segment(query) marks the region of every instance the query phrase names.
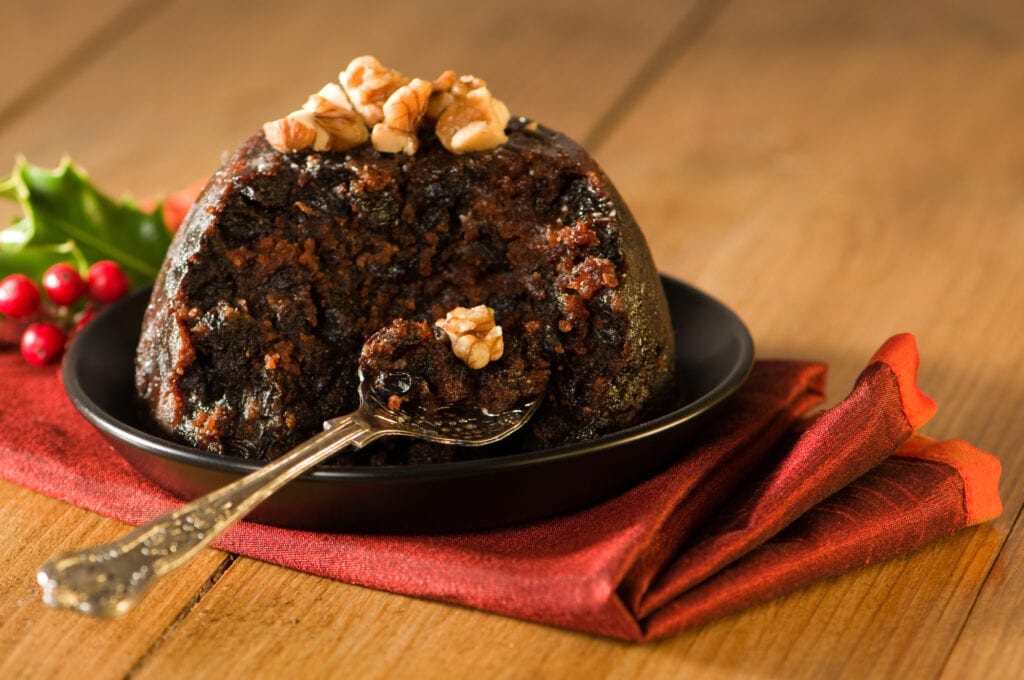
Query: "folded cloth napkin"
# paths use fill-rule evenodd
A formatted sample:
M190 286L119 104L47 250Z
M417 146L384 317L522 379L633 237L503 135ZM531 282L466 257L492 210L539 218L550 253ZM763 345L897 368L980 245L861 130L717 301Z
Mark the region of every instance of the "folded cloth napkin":
M675 465L618 497L576 513L503 529L439 536L387 536L315 533L241 522L216 542L218 548L314 574L384 590L450 602L561 627L635 641L661 638L846 571L899 555L1000 514L998 460L960 440L938 442L914 433L934 414L935 404L916 387L918 355L914 337L902 334L887 341L869 362L849 395L834 408L811 418L805 414L823 399L825 366L816 362L758 361L744 386L708 418L697 437L680 447ZM15 483L131 524L142 524L180 503L145 479L115 453L71 407L54 372L35 369L10 352L0 354L0 476Z

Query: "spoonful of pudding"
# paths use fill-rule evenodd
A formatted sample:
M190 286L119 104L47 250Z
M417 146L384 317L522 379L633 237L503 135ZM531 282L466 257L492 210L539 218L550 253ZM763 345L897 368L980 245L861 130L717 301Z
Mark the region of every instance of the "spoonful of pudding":
M463 446L480 446L497 442L523 427L544 397L548 374L545 367L526 370L521 366L494 365L488 372L480 370L503 355L502 327L494 325L493 312L484 306L469 309L457 308L433 326L420 322L398 320L374 334L365 343L359 362L359 406L353 413L324 422L324 431L247 476L136 529L115 542L58 555L42 566L37 574L45 604L103 618L113 618L129 612L158 579L191 561L199 552L285 484L349 446L361 447L386 434L413 437L438 443Z

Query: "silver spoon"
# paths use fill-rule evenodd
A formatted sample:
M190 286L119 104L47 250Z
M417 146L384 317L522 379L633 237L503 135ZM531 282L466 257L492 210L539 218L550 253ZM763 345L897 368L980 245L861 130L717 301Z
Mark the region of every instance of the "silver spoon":
M115 542L54 556L36 573L46 605L102 618L114 618L129 612L158 579L183 565L283 485L349 445L360 447L384 435L405 435L445 444L480 446L503 439L523 426L539 405L540 398L496 415L468 407L445 408L426 416L390 410L373 396L360 372L360 406L354 413L324 422L325 430L249 475L134 530Z

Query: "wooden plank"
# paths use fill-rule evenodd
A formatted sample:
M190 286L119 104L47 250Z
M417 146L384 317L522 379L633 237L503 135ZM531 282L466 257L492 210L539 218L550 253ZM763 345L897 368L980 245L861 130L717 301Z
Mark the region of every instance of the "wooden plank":
M97 2L69 4L58 0L43 0L39 2L9 2L4 5L3 19L0 23L0 63L5 65L3 86L0 90L0 134L15 127L15 123L37 114L42 103L51 108L59 107L60 103L53 99L52 92L71 80L95 58L135 26L143 23L159 10L160 2L133 2L129 0L102 0ZM9 149L3 149L6 155L0 159L0 177L5 176L16 155L28 150L22 137ZM0 201L0 225L5 225L20 215L15 204ZM76 120L66 106L58 113L65 118L65 124L75 124ZM46 136L41 127L35 126L31 136Z
M178 188L213 172L222 156L268 120L292 111L357 55L371 53L405 72L432 77L447 67L485 76L496 95L511 102L515 113L532 116L581 138L691 4L658 1L639 13L611 2L591 3L588 10L536 0L497 7L461 0L438 3L389 3L363 6L356 17L350 7L326 3L283 7L268 0L248 1L242 14L237 3L182 0L160 13L141 33L127 37L66 86L41 99L30 115L23 115L0 132L0 159L21 153L40 165L53 165L64 155L71 155L110 191L144 196ZM61 103L74 101L73 116Z
M51 610L42 603L35 575L39 567L55 553L113 540L126 532L128 527L86 511L26 490L0 480L0 541L3 569L0 573L0 609L5 613L0 619L0 677L56 677L67 675L100 679L124 677L144 652L162 636L226 558L225 553L210 550L176 576L158 585L145 601L145 606L116 621L101 621L63 611Z
M1007 2L954 3L936 7L807 1L783 4L734 3L695 48L658 82L597 152L645 228L661 268L698 284L733 305L751 326L761 356L796 356L830 361L833 401L841 397L875 347L891 333L916 332L923 353L921 384L940 404L938 416L924 430L935 437L962 437L1001 456L1006 513L997 521L889 565L859 573L664 643L666 652L714 667L753 673L767 669L781 677L935 677L969 617L951 667L972 677L1019 672L1011 654L999 659L983 636L999 630L1007 641L1018 628L1010 603L1020 599L1013 582L986 577L1024 502L1024 424L1018 415L1024 406L1024 348L1019 341L1024 328L1024 198L1019 189L1019 169L1024 159L1024 132L1018 122L1024 82L1021 7ZM986 662L972 669L962 650L987 650ZM1022 554L1015 540L1005 565ZM970 609L979 589L985 606ZM752 641L767 654L749 655ZM997 610L1003 614L991 625L985 619Z
M1024 561L1024 529L1019 514L1014 530L987 577L985 586L973 608L966 625L943 670L941 677L950 680L965 678L982 678L989 680L1018 678L1024 668L1024 618L1020 615L1024 610L1024 570L1020 566Z
M900 583L927 575L929 565L946 557L943 543L889 565L868 569L834 583L821 585L659 643L638 646L523 622L464 608L394 596L243 559L238 560L203 601L158 648L137 673L139 680L164 677L170 670L194 678L253 675L306 677L341 667L354 678L414 677L421 678L595 678L862 677L863 657L916 653L913 634L890 615L890 607L899 607L914 615L944 617L942 612L933 610L933 592L928 588L900 589ZM961 558L948 568L962 577L973 561ZM970 535L954 538L956 552L968 552ZM838 588L843 611L839 615L829 607ZM908 678L930 677L927 672L910 668ZM844 645L846 635L857 635L857 646Z
M61 81L68 75L66 71L76 69L82 59L87 59L103 46L98 41L111 39L127 24L139 19L139 3L128 0L103 0L87 3L69 4L60 0L40 0L36 1L12 0L5 3L3 20L0 24L0 61L4 66L4 84L0 91L0 130L16 114L47 86Z
M323 579L317 579L282 568L239 559L210 594L141 668L136 677L140 680L165 677L170 670L189 678L244 677L313 677L344 669L344 676L364 678L412 677L426 678L489 677L573 677L581 650L620 649L619 645L462 608L399 597ZM557 663L559 648L569 651L561 663Z

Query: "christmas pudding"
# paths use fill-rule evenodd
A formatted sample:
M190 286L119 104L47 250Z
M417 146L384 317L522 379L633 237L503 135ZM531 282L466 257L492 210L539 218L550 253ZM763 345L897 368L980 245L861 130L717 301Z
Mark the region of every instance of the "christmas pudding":
M376 386L389 406L438 408L458 399L486 399L496 409L542 393L542 405L514 442L494 451L539 449L591 438L635 425L665 404L673 376L673 335L664 294L645 240L619 195L593 159L568 137L509 112L480 79L447 72L433 81L407 78L367 56L356 60L300 110L269 124L242 144L209 181L174 238L146 311L136 362L136 388L149 422L163 436L220 454L261 459L273 458L320 430L323 422L358 406L358 365L387 365L389 377ZM388 441L348 455L341 462L397 463L445 461L461 455L458 450L408 441ZM489 313L482 326L466 315Z

